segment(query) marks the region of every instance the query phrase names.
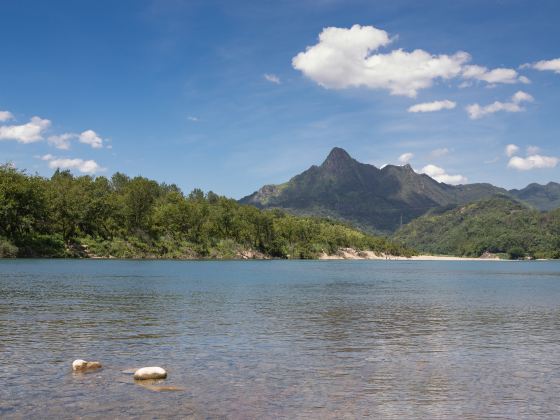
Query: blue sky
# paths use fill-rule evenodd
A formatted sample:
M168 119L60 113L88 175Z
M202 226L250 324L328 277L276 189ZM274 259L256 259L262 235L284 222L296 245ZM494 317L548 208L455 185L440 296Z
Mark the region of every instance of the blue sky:
M283 182L313 164L319 164L333 146L343 147L359 161L380 165L407 163L445 182L489 182L509 188L560 180L560 59L560 1L483 0L461 1L357 1L349 0L249 1L156 1L140 0L52 1L4 0L0 6L0 160L48 177L56 166L67 167L77 174L109 175L117 171L178 184L185 192L197 187L238 198L266 184Z

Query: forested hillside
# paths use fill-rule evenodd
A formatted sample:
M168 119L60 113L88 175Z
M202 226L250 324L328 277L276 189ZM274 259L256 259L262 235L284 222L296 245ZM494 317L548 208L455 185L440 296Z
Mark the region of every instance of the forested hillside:
M113 174L112 178L83 176L77 177L66 171L56 171L50 179L31 175L6 165L0 167L0 257L85 257L154 258L249 258L253 257L312 258L323 252L332 253L343 247L409 256L410 251L385 239L365 234L340 223L312 217L296 217L277 210L263 211L252 206L240 205L234 200L196 189L185 196L177 186L163 184L141 177L130 178L120 173Z
M504 255L514 259L527 257L536 258L560 258L560 209L547 212L541 212L506 197L498 197L471 203L443 213L422 216L402 228L395 234L394 239L406 245L426 253L477 257L487 252Z

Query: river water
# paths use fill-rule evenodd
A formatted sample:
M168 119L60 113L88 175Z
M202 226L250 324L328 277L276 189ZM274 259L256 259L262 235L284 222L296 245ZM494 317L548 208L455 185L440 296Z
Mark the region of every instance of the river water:
M0 260L0 418L136 417L141 418L350 418L560 418L560 262L312 261L242 261L220 262L55 260ZM149 384L135 383L128 371L144 366L162 366L170 373L167 380ZM73 374L70 363L77 358L102 361L103 369L85 374Z

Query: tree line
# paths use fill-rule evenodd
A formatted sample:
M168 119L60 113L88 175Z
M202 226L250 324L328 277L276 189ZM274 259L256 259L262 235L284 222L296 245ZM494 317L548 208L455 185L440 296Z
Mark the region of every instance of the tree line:
M251 206L238 204L235 200L197 189L185 195L176 185L161 183L140 176L130 177L119 172L110 177L74 176L71 172L58 170L49 178L33 175L4 164L0 169L0 257L88 257L147 258L238 258L243 257L314 258L323 253L331 254L344 247L396 255L412 255L412 250L381 237L369 235L339 222L315 217L297 217L280 210L260 210Z

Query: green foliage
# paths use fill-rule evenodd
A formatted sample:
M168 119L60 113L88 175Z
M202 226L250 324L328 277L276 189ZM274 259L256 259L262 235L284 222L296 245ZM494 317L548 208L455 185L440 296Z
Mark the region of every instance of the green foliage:
M525 251L522 247L518 246L513 246L515 247L510 248L507 253L508 254L510 259L521 259L525 257Z
M418 218L402 228L394 236L395 240L405 245L428 253L478 257L485 253L504 254L513 259L528 257L539 258L560 258L560 209L549 212L540 212L506 197L497 197L492 199L475 202L437 215L428 215Z
M4 238L0 238L0 258L12 258L16 257L18 252L18 248L10 242Z
M161 184L142 177L131 178L117 172L111 178L83 176L76 177L67 171L56 171L50 179L32 176L8 166L2 166L0 173L0 256L67 257L88 256L127 258L249 258L253 256L285 258L315 258L321 253L333 253L343 247L401 255L410 255L411 251L382 238L366 234L340 223L312 217L297 217L278 210L260 210L252 206L240 205L234 200L196 189L186 196L174 185Z

